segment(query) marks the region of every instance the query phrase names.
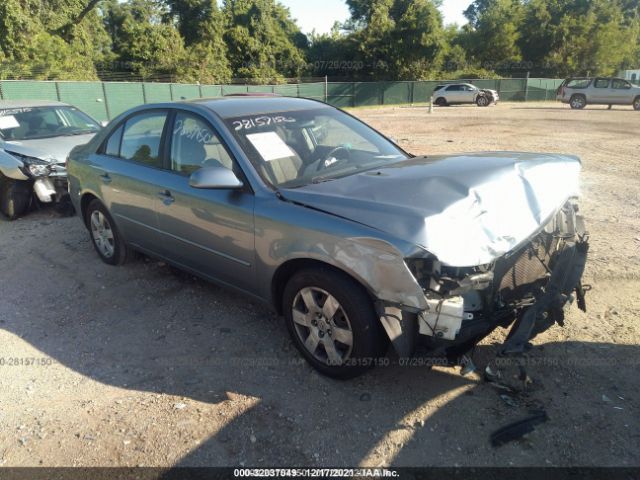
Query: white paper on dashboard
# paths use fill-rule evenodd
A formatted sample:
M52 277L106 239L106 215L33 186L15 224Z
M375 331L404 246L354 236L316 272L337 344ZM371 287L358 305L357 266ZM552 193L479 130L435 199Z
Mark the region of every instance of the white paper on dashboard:
M276 132L265 132L261 133L249 134L247 137L265 161L271 161L294 156L296 155L287 144L280 138Z
M16 120L15 116L11 115L6 115L8 116L0 116L0 129L8 129L19 128L20 126L19 122Z

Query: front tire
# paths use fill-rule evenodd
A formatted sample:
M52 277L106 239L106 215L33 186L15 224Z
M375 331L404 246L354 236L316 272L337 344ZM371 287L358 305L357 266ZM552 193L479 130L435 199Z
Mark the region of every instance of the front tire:
M0 210L5 217L12 221L18 218L28 210L31 202L31 194L32 190L29 182L25 181L15 180L7 177L0 173Z
M484 96L480 96L476 99L476 103L478 107L488 107L490 103L490 102L489 98L483 95Z
M636 97L633 103L633 106L634 110L639 111L640 111L640 96Z
M95 249L102 261L110 265L121 265L127 262L130 256L130 251L119 232L115 223L104 205L96 199L91 202L87 208L85 218L86 224L89 230L91 239Z
M362 286L346 275L327 268L314 268L298 272L290 279L285 288L283 297L284 315L288 330L296 347L311 365L322 374L339 379L353 378L372 368L384 356L388 342L386 335L377 317L372 301Z
M582 95L573 95L570 100L570 105L572 109L575 109L580 110L585 108L587 104L586 96Z

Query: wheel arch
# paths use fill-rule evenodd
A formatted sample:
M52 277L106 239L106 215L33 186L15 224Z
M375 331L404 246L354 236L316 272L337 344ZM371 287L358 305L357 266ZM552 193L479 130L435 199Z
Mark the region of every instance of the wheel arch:
M86 215L87 209L89 205L93 200L97 200L101 201L94 193L90 192L86 192L82 194L80 201L80 212L82 220L86 227L88 228L88 224L87 222Z
M324 268L348 277L358 284L367 294L373 302L377 299L369 285L366 285L363 281L344 269L325 261L313 258L294 258L286 261L277 268L272 278L271 285L271 298L274 309L281 316L284 310L283 301L283 295L285 287L288 281L298 272L305 269L318 268Z

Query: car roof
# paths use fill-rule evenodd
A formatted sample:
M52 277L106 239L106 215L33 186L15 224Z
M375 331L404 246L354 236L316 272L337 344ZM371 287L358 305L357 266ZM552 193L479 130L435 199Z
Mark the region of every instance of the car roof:
M31 107L63 106L68 106L70 105L61 102L44 100L0 100L0 109L22 108Z
M198 99L180 103L195 104L204 106L218 115L223 118L229 118L273 112L278 112L297 111L332 107L319 101L308 99L295 97L265 96L237 96L208 99Z

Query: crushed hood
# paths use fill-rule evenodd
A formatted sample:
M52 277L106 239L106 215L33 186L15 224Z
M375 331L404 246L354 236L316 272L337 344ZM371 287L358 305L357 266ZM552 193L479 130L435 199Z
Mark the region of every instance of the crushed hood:
M92 139L95 134L85 134L83 135L63 136L50 138L16 141L5 141L2 147L9 152L15 152L20 154L37 158L57 164L65 162L68 155L74 147L88 143Z
M351 176L293 189L284 189L280 192L286 199L367 225L423 247L446 265L462 267L486 264L511 251L546 224L554 213L565 204L568 198L578 195L581 164L577 157L560 155L507 152L492 152L446 156L418 157L396 164Z

